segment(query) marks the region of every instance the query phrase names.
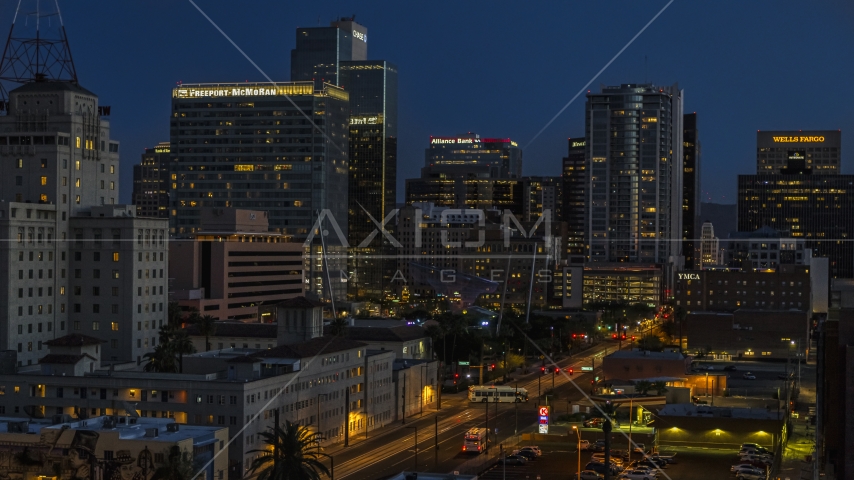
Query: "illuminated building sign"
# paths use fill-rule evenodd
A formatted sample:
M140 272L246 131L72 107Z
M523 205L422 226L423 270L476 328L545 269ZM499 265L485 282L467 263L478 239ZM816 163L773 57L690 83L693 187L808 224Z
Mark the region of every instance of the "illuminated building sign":
M160 147L159 146L154 148L155 153L170 153L170 146L166 146Z
M805 152L803 151L788 151L788 159L791 160L805 160Z
M431 137L431 145L452 144L463 144L486 143L510 143L512 147L518 146L517 143L508 138L503 139L499 138L485 138L481 139L477 138L442 137Z
M772 138L774 143L822 143L826 140L824 136L773 136Z
M373 115L375 116L358 116L350 117L350 125L375 125L379 123L382 123L379 116Z
M585 147L586 145L586 141L573 141L571 144L572 149L573 148L580 147Z
M243 85L221 86L212 85L208 86L191 87L183 86L173 89L173 98L207 98L230 97L261 96L313 95L314 91L313 83L309 82L302 83L292 83L280 85L274 85L270 84L260 85L247 84Z
M700 280L700 276L699 274L691 273L678 273L678 279L681 280Z
M367 41L367 34L353 30L353 36L358 39L361 40L366 43Z

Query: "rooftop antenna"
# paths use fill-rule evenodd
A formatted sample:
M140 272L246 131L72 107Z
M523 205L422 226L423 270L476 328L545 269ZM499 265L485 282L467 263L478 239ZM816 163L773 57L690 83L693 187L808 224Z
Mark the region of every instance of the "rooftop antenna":
M21 84L45 81L52 81L78 83L78 79L60 10L57 0L18 0L16 9L0 63L0 93L3 107L7 106L8 96L7 84L11 89ZM41 3L46 3L46 9L41 9Z

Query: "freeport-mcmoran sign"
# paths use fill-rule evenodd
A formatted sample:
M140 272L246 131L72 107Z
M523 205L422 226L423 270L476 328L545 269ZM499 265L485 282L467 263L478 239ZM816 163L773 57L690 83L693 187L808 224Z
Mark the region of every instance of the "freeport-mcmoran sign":
M260 96L310 95L314 93L313 85L309 83L303 84L275 85L219 86L191 87L180 87L173 89L173 98L206 98L229 97Z

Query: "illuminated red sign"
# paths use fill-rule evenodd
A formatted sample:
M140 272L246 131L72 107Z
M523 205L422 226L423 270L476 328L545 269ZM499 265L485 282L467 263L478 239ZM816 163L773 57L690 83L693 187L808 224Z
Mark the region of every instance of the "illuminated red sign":
M545 406L541 406L539 409L539 415L542 416L548 416L549 414L549 407Z

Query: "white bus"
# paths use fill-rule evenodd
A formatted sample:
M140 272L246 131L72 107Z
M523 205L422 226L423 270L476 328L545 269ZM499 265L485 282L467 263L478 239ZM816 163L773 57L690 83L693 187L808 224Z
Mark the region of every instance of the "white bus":
M508 403L519 402L528 402L528 393L526 389L522 388L516 388L508 386L469 386L469 400L472 402L504 402Z
M465 433L462 451L468 453L473 453L478 454L485 450L487 439L487 432L486 428L471 428Z

